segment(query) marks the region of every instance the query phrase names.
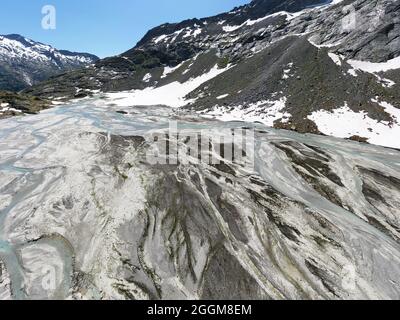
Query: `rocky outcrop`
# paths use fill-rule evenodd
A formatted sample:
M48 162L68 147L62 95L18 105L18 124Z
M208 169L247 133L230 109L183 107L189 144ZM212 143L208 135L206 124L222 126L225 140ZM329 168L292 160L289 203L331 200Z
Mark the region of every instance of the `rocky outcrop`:
M0 91L0 119L15 116L19 116L29 114L35 114L45 109L49 108L53 105L51 101L32 96L26 95L21 93L17 93L4 91Z

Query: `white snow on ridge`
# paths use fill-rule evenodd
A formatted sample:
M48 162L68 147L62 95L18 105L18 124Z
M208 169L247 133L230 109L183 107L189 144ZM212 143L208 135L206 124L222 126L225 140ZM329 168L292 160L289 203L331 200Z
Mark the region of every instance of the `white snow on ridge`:
M367 138L370 143L383 146L395 148L400 148L400 109L398 109L388 103L373 99L372 101L384 107L386 112L391 115L393 119L393 123L389 123L384 121L378 121L369 117L365 111L359 112L355 112L348 107L347 103L342 107L332 111L322 110L317 111L308 116L309 119L315 122L319 130L324 134L341 138L349 138L355 135L362 137Z
M237 30L245 26L252 26L265 20L274 17L281 16L285 15L288 21L292 20L297 17L305 13L305 12L310 9L305 9L305 10L294 13L290 13L285 11L281 11L276 13L270 14L264 17L254 20L250 20L250 19L246 21L240 25L236 25L232 26L231 25L223 26L223 30L226 32L232 32Z
M198 25L196 24L194 25L195 29L188 27L181 29L169 34L163 34L159 36L152 39L152 41L156 44L163 42L169 41L174 42L178 37L180 35L184 32L182 38L187 38L191 36L195 38L200 35L203 31L203 29Z
M196 78L193 78L186 82L182 83L176 81L161 87L150 87L143 90L137 90L107 94L108 97L115 100L114 103L119 106L124 107L137 105L138 106L143 106L166 105L175 108L181 107L192 101L185 100L186 96L201 85L211 79L228 70L231 66L220 70L216 64L210 71Z

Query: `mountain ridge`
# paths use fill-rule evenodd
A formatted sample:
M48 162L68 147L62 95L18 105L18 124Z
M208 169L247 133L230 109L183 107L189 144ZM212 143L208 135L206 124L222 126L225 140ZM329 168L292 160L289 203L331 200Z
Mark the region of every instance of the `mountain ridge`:
M310 5L315 5L333 2L330 0L308 0L292 1L270 0L254 0L247 4L236 7L227 13L218 14L218 15L201 18L188 19L177 23L166 23L150 29L136 45L135 48L138 48L153 38L158 35L158 31L164 32L174 32L176 30L194 23L203 23L209 21L217 21L224 20L232 23L241 24L250 18L251 19L257 19L263 17L268 14L272 14L280 11L295 12L305 8ZM246 14L241 14L243 9Z
M99 59L97 56L87 53L72 52L67 50L59 50L49 45L29 39L19 34L11 34L7 35L0 35L0 89L5 90L18 91L47 79L58 74L73 70L93 63Z

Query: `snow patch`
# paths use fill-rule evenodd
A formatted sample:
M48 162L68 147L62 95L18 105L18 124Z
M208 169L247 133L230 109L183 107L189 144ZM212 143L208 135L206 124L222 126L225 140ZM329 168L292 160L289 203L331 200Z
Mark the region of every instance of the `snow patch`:
M365 61L353 60L351 59L347 61L354 69L359 70L370 73L372 73L387 72L385 71L400 69L400 57L399 57L380 63L374 63Z
M167 35L162 35L158 37L153 40L154 42L154 43L158 44L159 43L167 38Z
M380 121L370 118L366 111L355 112L349 108L347 102L343 107L330 111L324 110L320 110L313 113L307 118L315 122L320 132L322 133L340 138L349 138L355 135L362 137L367 138L370 143L387 147L400 148L400 127L399 123L400 117L400 109L398 109L386 102L380 102L376 99L371 100L384 108L386 112L392 116L393 120L392 122Z
M307 39L309 43L313 45L315 47L319 49L326 48L330 48L335 47L341 44L339 43L330 43L322 44L318 44L314 41L315 37L312 37Z
M355 77L359 76L358 75L355 69L350 69L346 72L349 74Z
M223 31L228 32L232 32L237 30L243 26L243 25L232 26L228 25L227 26L223 26Z
M2 113L7 112L11 112L22 113L22 111L11 107L3 107L0 111Z
M184 75L190 71L192 66L193 66L195 62L200 54L200 53L198 54L192 58L192 60L187 68L187 69L182 72L182 75Z
M263 21L273 17L282 16L284 15L288 21L292 20L297 17L300 16L305 13L308 9L294 13L290 13L285 11L283 11L268 15L264 17L254 20L249 19L240 25L236 25L232 26L231 25L223 26L223 30L226 32L232 32L237 30L245 26L252 26Z
M164 70L162 75L161 78L165 78L166 77L170 74L174 72L182 66L185 62L185 61L183 62L178 65L174 67L170 67L168 66L164 67Z
M382 77L376 74L375 75L377 78L379 83L384 87L389 88L393 87L396 83L393 81L389 79L385 78Z
M396 83L390 79L384 78L377 73L386 72L390 70L395 70L400 68L400 57L399 57L380 63L374 63L365 61L353 60L351 59L346 62L351 65L353 69L351 69L347 72L353 75L356 74L355 70L357 70L369 73L373 75L377 78L379 83L383 86L387 88L393 87Z
M195 38L201 34L203 30L201 28L197 28L199 29L194 30L193 34L193 38L194 36Z
M161 87L150 87L143 90L137 90L115 93L108 93L107 96L112 99L115 99L115 104L121 107L125 107L137 105L142 106L166 105L175 108L181 107L193 101L186 100L185 97L201 85L211 79L228 70L231 66L220 70L216 64L210 71L196 78L192 78L186 82L182 83L176 81Z
M149 82L152 77L151 73L148 73L144 76L143 81L145 82Z
M328 55L336 65L341 66L342 66L342 57L334 53L330 52L329 51Z
M288 66L288 68L283 70L283 74L282 79L285 79L283 80L290 78L291 74L290 75L293 65L293 63L290 63L286 66Z
M216 98L216 99L220 100L225 98L229 96L229 94L223 94L225 95L221 95Z
M205 118L212 118L224 121L238 121L259 122L272 127L275 121L280 119L284 123L288 121L291 115L283 110L285 108L287 99L284 97L279 100L274 101L270 100L264 100L244 106L242 105L232 107L228 106L221 106L217 105L213 108L198 113Z

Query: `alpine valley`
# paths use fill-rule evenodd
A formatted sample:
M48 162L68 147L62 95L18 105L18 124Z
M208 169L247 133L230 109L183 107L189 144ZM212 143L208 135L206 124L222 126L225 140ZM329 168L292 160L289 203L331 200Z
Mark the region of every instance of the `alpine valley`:
M253 0L247 4L216 16L162 25L151 30L132 49L119 55L99 60L95 56L58 51L18 36L0 37L0 84L5 69L8 92L0 93L0 145L0 299L400 299L400 78L400 0ZM165 154L168 161L155 162L148 156ZM240 150L233 158L228 155L231 150ZM173 146L186 151L178 154ZM30 63L20 62L27 55ZM179 133L170 130L174 123Z

